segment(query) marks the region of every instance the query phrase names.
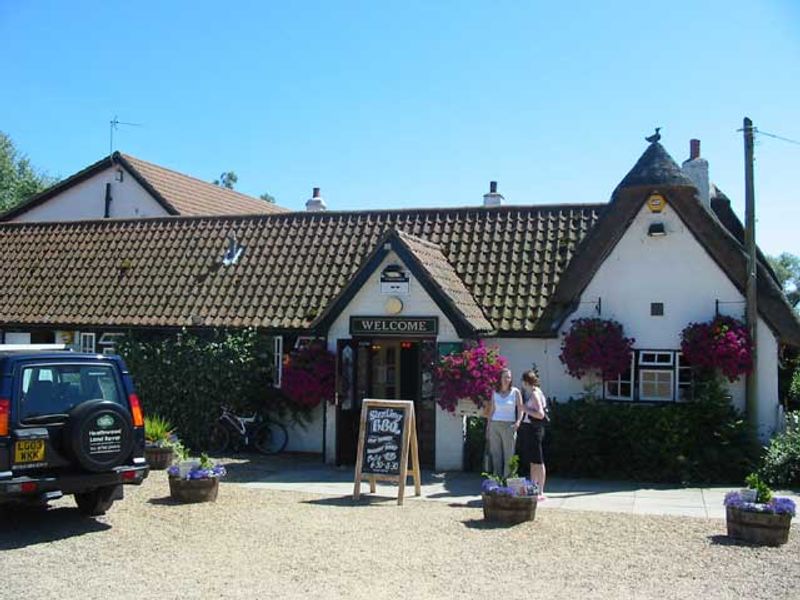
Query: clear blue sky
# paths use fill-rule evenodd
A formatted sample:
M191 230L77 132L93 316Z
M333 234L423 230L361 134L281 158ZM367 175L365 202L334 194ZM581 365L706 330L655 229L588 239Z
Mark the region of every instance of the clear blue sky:
M698 136L711 166L711 179L733 199L735 210L743 215L743 149L739 127L746 114L764 131L800 140L800 3L795 0L640 2L385 2L84 2L0 0L0 53L3 57L0 125L37 166L64 177L108 154L108 122L114 115L145 126L118 130L116 149L209 180L232 168L239 176L238 190L255 195L268 191L284 206L301 210L314 185L320 187L331 209L347 209L478 204L493 178L509 203L603 202L645 149L643 137L662 125L663 144L679 163L688 156L688 139ZM800 252L800 146L762 137L756 148L759 245L768 253Z

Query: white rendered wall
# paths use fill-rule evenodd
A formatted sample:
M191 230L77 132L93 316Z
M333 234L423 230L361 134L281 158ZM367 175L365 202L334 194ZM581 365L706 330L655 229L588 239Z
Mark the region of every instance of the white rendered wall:
M323 410L322 406L318 406L311 411L311 420L306 424L285 422L288 432L288 443L286 449L288 451L297 452L322 453Z
M680 332L691 322L705 322L715 317L716 300L720 301L719 312L740 319L744 318L744 297L707 253L669 205L661 214L653 214L644 206L620 241L602 264L582 295L579 309L569 317L559 333L560 337L543 343L544 349L540 350L548 370L544 375L547 392L561 399L579 395L588 381L574 379L567 374L558 359L562 335L576 318L598 316L594 308L600 298L602 302L602 317L617 320L623 324L626 336L635 338L635 349L678 350L680 346ZM759 428L763 435L775 428L778 401L777 374L777 341L763 320L759 318L758 331L759 355ZM741 411L745 405L745 383L743 378L729 386L734 405ZM661 237L647 236L648 226L654 222L663 222L668 235ZM664 316L650 316L651 302L663 302Z
M112 200L110 210L110 218L127 218L160 216L168 214L164 209L128 172L123 169L123 182L116 181L117 169L122 167L115 167L107 169L51 198L43 203L17 216L13 221L18 222L68 221L73 220L103 219L105 212L106 183L111 183L111 192Z
M328 334L328 344L331 351L336 352L338 339L349 339L349 316L393 316L387 314L384 305L389 296L380 293L380 272L389 264L404 264L395 254L391 251L384 260L333 323ZM464 419L444 411L437 405L436 412L435 469L440 470L461 470L463 457L463 429ZM399 317L438 317L439 327L437 342L456 342L461 341L453 325L426 292L419 282L410 274L409 295L401 297L404 307ZM326 462L334 462L336 437L335 426L336 408L329 406L327 419Z

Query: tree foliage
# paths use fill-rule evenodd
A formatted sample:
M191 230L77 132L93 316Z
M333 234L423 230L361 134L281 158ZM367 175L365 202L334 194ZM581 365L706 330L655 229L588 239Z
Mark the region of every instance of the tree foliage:
M8 135L0 130L0 210L5 211L52 185L57 180L39 171L32 166L27 156L19 152Z
M221 173L220 178L213 181L214 185L233 190L235 186L238 181L238 177L235 172L231 171Z
M275 198L271 195L270 194L265 192L258 197L268 203L270 203L275 204L276 202Z
M768 257L769 262L776 274L791 305L797 307L800 302L800 257L786 252L785 252L776 257Z

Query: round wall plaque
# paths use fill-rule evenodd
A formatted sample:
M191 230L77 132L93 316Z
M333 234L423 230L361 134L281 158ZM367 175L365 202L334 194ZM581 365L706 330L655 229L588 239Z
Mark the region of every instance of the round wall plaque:
M403 303L401 299L395 296L391 296L386 300L385 305L385 309L386 313L392 315L396 315L402 312L403 308Z

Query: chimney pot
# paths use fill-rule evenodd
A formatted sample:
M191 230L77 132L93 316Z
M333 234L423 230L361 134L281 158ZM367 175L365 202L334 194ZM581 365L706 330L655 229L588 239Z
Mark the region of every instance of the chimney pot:
M497 193L497 181L490 181L490 189L489 193L483 195L483 206L488 207L501 206L503 202L504 198L501 194Z
M700 139L690 139L690 155L689 160L693 160L700 157Z
M314 212L325 211L327 208L325 201L321 196L319 187L314 187L312 193L312 197L306 203L306 209L310 212Z

